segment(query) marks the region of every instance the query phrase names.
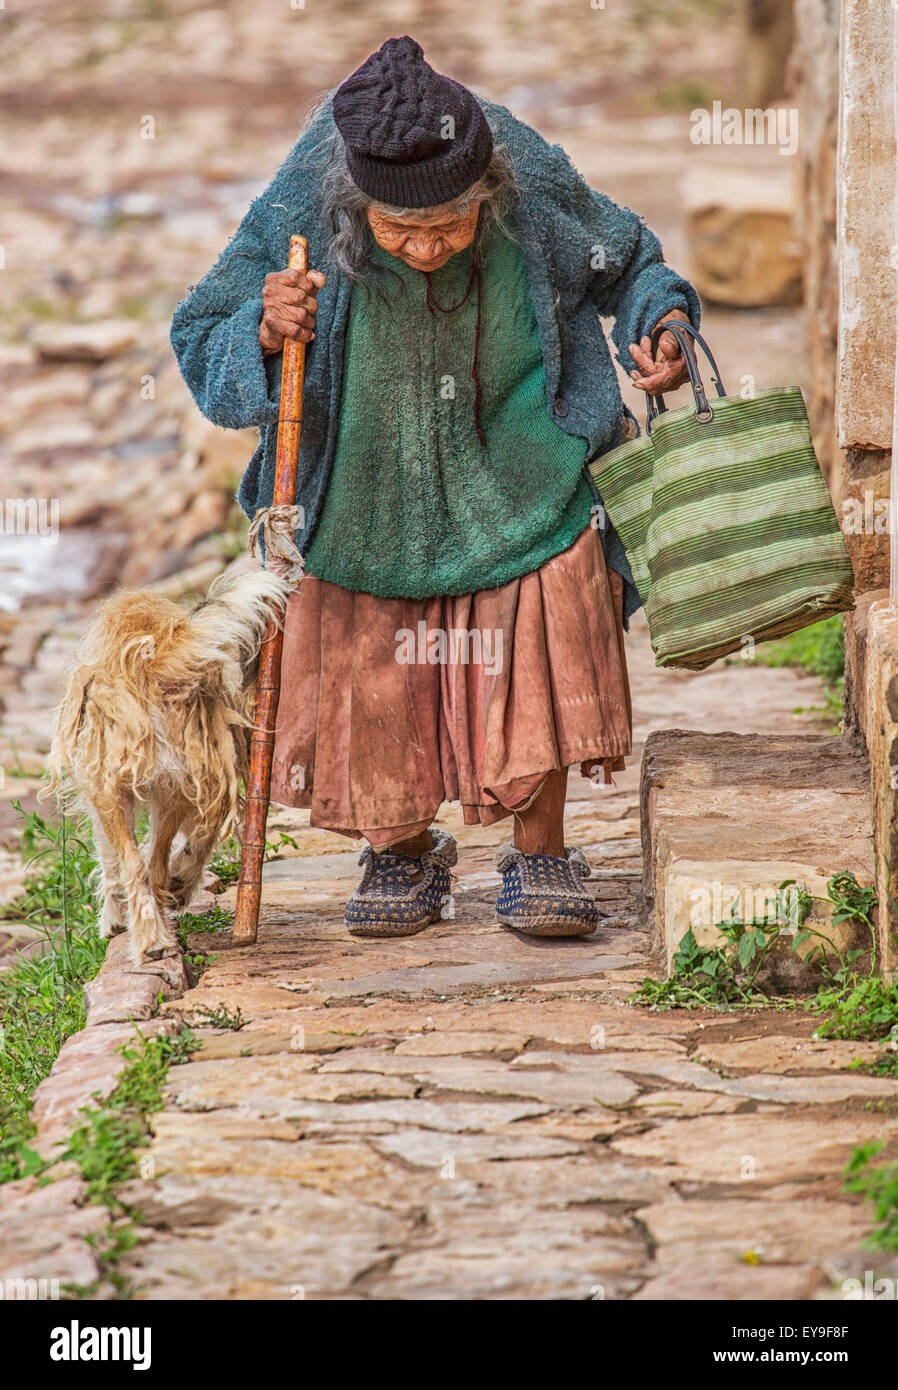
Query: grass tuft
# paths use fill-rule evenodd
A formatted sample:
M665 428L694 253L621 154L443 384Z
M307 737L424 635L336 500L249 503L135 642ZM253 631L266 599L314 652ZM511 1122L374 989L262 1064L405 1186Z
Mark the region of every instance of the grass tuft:
M67 1148L55 1162L74 1161L85 1183L87 1200L107 1207L110 1217L104 1229L86 1238L97 1259L101 1272L100 1279L92 1286L68 1286L67 1293L72 1297L94 1297L108 1284L117 1298L131 1298L137 1292L132 1281L119 1270L119 1262L138 1242L134 1223L141 1215L120 1202L117 1189L139 1174L138 1154L150 1136L149 1117L163 1108L165 1084L170 1066L186 1062L201 1044L186 1027L173 1035L159 1034L149 1039L138 1031L135 1042L118 1049L127 1062L114 1091L101 1105L82 1108L83 1120L71 1134Z
M684 935L674 956L670 980L645 979L628 1001L658 1009L705 1007L724 1011L770 1003L770 998L759 983L760 972L771 951L785 930L789 928L792 953L809 946L802 962L819 966L827 974L827 985L807 1006L821 1012L832 1009L862 986L871 990L882 984L876 973L875 932L871 916L876 904L875 890L863 887L850 872L838 872L827 882L827 902L831 905L833 926L850 919L864 923L869 934L871 949L854 948L842 955L824 933L807 924L814 897L791 879L782 882L765 915L744 923L734 910L728 919L715 925L723 941L718 945L702 947L691 930ZM859 976L859 961L870 956L870 976Z
M38 953L18 960L0 976L0 1183L40 1170L40 1161L27 1144L35 1131L30 1115L34 1090L48 1074L65 1040L84 1027L83 985L96 976L105 956L106 942L98 938L92 876L95 865L88 824L64 819L54 826L36 813L25 815L19 803L13 803L24 818L22 849L27 866L25 888L20 898L0 909L0 918L26 922L39 930L43 939Z
M878 1226L867 1243L873 1248L890 1252L898 1252L898 1160L877 1167L872 1162L882 1149L882 1143L872 1142L860 1146L855 1150L846 1170L845 1187L847 1191L860 1195L874 1204L874 1216Z
M819 677L824 683L825 705L795 710L800 714L828 715L834 720L833 732L837 732L843 708L845 657L844 624L840 615L834 615L783 638L760 644L757 649L755 659L759 664L775 668L790 666L799 667Z

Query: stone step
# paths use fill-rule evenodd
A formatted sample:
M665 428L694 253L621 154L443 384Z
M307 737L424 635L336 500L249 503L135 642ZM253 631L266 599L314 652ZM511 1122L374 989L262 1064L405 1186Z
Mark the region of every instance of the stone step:
M839 870L852 871L865 886L875 880L868 770L864 754L853 739L824 735L705 734L682 729L652 733L646 743L640 778L645 897L654 907L654 940L668 974L681 939L691 928L701 946L723 940L716 924L727 918L734 903L742 921L766 914L782 882L795 879L818 899L825 899L828 879ZM806 925L819 930L841 951L856 945L867 946L862 927L851 923L832 925L830 903L816 900ZM807 970L790 950L798 925L787 927L775 953L770 982L787 989L810 983Z

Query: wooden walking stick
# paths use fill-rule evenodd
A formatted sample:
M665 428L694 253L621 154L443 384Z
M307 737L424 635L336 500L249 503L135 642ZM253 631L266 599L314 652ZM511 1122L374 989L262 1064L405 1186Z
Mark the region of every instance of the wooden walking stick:
M257 706L250 748L250 764L246 800L240 879L238 884L233 934L235 944L245 945L255 943L259 916L276 719L279 701L284 627L273 618L260 651ZM295 502L301 430L305 357L305 344L286 337L284 341L273 502L274 508L292 506ZM308 267L308 243L305 237L294 235L290 241L289 269L306 271Z

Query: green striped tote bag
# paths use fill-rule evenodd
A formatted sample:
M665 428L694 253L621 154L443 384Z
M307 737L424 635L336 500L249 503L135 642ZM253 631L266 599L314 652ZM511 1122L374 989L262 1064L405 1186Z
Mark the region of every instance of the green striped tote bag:
M647 433L597 458L588 466L603 503L623 543L644 605L657 665L700 669L747 644L781 636L852 607L853 573L843 538L814 450L801 390L791 387L762 390L752 399L726 395L715 362L701 335L684 323L670 322L660 329L674 332L686 359L696 404L669 411L661 398L650 399ZM711 364L718 399L707 400L689 334L699 343Z

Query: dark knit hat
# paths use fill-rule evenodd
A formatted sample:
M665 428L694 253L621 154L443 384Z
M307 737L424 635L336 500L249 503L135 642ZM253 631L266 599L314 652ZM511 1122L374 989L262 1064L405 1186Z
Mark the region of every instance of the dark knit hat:
M333 98L333 116L345 144L347 164L354 183L369 196L392 207L423 208L448 202L464 193L485 171L492 157L493 142L489 126L478 100L462 85L434 71L424 58L421 46L409 36L389 39L341 84Z

